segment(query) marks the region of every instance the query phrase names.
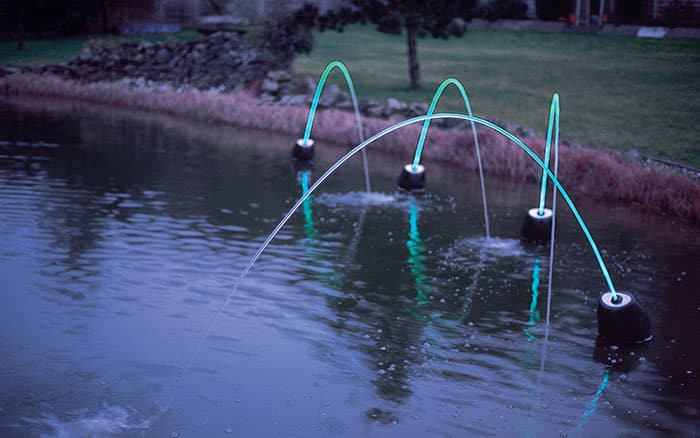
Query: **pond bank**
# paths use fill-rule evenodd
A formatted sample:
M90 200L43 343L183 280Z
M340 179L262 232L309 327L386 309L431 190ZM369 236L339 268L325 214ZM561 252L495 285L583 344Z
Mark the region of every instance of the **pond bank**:
M156 112L208 122L269 130L290 135L290 143L303 132L309 109L303 105L285 105L264 101L245 90L224 94L214 91L135 88L112 82L80 83L48 75L14 74L0 79L0 96L31 96L73 100ZM611 151L576 147L564 144L560 148L560 179L573 196L582 195L605 200L614 204L684 219L692 223L700 223L700 183L692 177L645 164L641 158ZM477 129L485 171L490 174L503 176L517 180L536 181L540 173L537 166L520 150L498 134L486 129ZM450 129L434 129L430 131L424 158L426 162L441 162L475 171L476 163L471 132L460 127ZM317 114L312 136L318 140L350 147L358 143L354 114L336 109L325 109ZM404 157L410 161L421 127L416 123L379 140L372 149ZM370 135L395 123L391 120L362 117L365 133ZM521 139L539 155L543 154L544 140L525 132Z

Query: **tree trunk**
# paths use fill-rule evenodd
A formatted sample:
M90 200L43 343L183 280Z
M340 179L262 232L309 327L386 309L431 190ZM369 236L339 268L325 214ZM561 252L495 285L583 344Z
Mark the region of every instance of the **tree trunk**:
M410 81L410 88L416 90L421 88L419 65L417 55L417 40L416 42L417 27L413 26L407 26L408 61Z
M18 39L17 50L23 50L25 45L24 22L24 2L20 1L18 5L19 9L19 35Z
M102 14L102 34L108 34L111 30L111 26L109 12L109 7L108 0L102 0L101 4Z

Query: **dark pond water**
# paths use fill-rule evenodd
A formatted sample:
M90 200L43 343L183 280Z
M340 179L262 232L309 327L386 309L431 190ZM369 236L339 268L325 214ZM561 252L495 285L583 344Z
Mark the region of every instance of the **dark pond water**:
M0 366L0 436L301 436L613 436L696 435L700 429L700 271L699 229L585 199L575 199L603 251L618 289L635 291L654 315L655 339L641 346L616 348L596 346L596 303L605 285L593 257L569 212L560 209L550 336L544 341L548 249L521 244L518 239L522 216L536 200L536 184L514 184L486 176L494 239L485 241L478 181L474 174L429 164L429 194L413 197L395 192L395 177L406 157L383 157L369 150L374 194L364 194L359 160L341 169L286 226L226 305L188 370L181 373L254 251L300 194L303 177L288 158L293 139L267 133L188 123L161 117L68 104L0 102ZM345 150L321 144L311 181Z

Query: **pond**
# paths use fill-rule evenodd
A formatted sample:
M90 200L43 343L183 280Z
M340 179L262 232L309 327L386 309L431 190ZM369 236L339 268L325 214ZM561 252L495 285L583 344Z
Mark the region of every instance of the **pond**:
M347 149L318 143L316 163L308 170L289 158L293 138L271 133L192 123L166 117L64 102L0 101L0 301L0 436L478 436L695 435L700 429L700 310L700 230L668 218L640 214L631 207L609 207L602 201L573 197L597 240L618 289L634 291L653 315L654 339L646 344L616 348L596 344L598 295L607 288L594 258L570 212L560 202L549 335L545 337L548 247L525 244L518 238L525 211L537 202L537 183L521 184L486 174L492 239L485 239L478 174L427 162L428 190L423 196L397 192L396 177L407 157L384 156L368 148L373 193L365 194L361 162L355 158L329 178L282 230L225 305L244 266L300 194Z

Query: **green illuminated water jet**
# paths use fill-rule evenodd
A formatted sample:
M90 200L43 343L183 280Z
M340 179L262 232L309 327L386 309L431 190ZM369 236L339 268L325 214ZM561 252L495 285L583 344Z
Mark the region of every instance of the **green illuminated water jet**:
M434 94L429 108L426 115L433 115L437 105L445 89L450 85L452 85L457 88L464 103L468 115L473 116L468 96L462 83L458 80L454 78L446 78L438 87ZM490 237L490 231L489 222L482 163L477 133L474 121L470 121L473 136L480 179L484 217L486 237ZM431 118L424 121L412 163L412 172L418 171L424 145L431 122Z
M322 91L329 75L335 69L340 70L348 86L353 105L360 142L365 141L364 132L362 125L358 103L353 83L348 70L342 62L338 61L332 61L326 67L321 75L314 94L310 108L302 140L303 144L308 144L310 137L312 128ZM362 154L366 189L368 193L371 191L366 153L363 149Z
M307 193L300 197L261 245L242 272L234 287L234 291L240 282L247 274L252 266L272 240L295 212L300 208L303 203L333 172L356 154L377 140L394 131L411 124L431 119L445 118L471 121L480 124L497 132L513 142L525 152L539 166L543 169L548 177L559 191L570 209L589 244L598 264L605 281L611 293L615 295L616 291L609 273L598 248L588 228L570 196L561 183L553 173L535 153L519 139L501 127L491 122L477 117L451 113L439 113L437 114L420 116L405 120L388 127L356 146L340 158L327 170L319 178L309 189ZM231 301L229 296L225 302Z
M549 165L552 142L552 137L554 134L554 152L557 157L558 155L559 129L559 115L560 111L559 102L559 94L554 92L550 106L548 126L544 154L544 164L547 169ZM547 182L547 176L544 170L541 177L538 212L541 217L544 213Z
M181 380L185 373L193 364L211 330L238 289L240 284L255 263L274 238L291 217L323 182L341 166L355 155L377 140L394 131L411 124L441 118L446 118L470 121L480 124L497 132L512 141L530 156L544 171L563 197L583 232L592 250L611 293L616 296L615 288L606 266L591 234L572 200L561 183L552 172L534 152L519 139L498 125L477 117L451 113L441 113L429 115L419 116L399 122L380 131L356 146L340 158L309 187L307 192L300 197L266 238L241 272L232 289L204 331L193 353L178 380ZM168 410L173 400L172 396L164 410Z

